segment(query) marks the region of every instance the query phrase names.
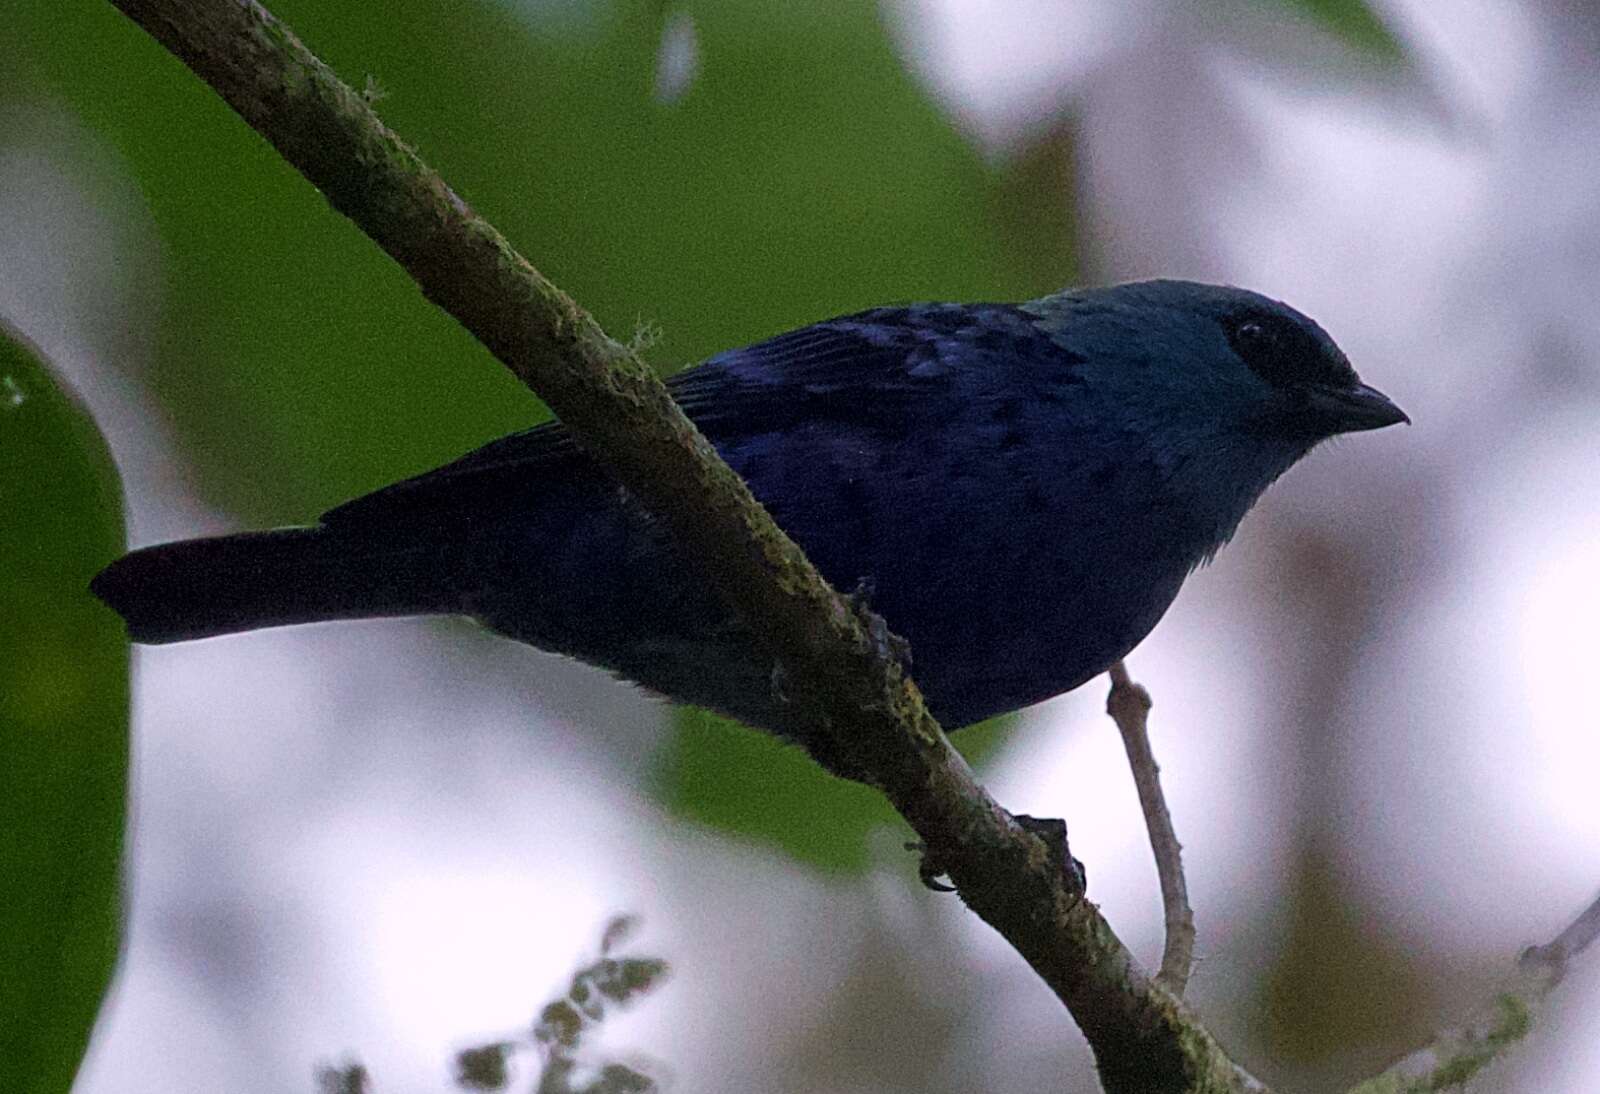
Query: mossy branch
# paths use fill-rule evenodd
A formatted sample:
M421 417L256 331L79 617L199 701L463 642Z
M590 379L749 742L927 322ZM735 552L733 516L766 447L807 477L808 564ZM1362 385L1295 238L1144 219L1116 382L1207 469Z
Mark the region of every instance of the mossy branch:
M1261 1089L1230 1061L1177 999L1153 984L1093 906L1068 889L1054 855L987 795L925 708L918 691L866 615L830 588L674 403L651 371L527 261L377 118L367 98L344 85L284 25L253 0L113 0L115 5L188 66L351 220L407 270L428 298L463 324L556 413L589 452L671 532L725 600L751 624L786 679L786 690L832 748L831 764L880 789L915 830L971 908L1008 939L1068 1007L1092 1045L1108 1090L1141 1092Z

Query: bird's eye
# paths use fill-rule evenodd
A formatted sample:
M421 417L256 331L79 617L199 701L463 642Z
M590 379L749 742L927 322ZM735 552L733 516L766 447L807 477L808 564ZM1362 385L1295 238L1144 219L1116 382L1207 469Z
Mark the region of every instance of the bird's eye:
M1326 337L1313 332L1316 328L1257 312L1235 317L1223 325L1229 342L1237 354L1255 373L1275 387L1303 383L1344 383L1353 375L1343 357Z
M1282 360L1285 356L1285 338L1280 335L1269 322L1257 319L1249 319L1238 322L1230 331L1230 341L1235 351L1252 369L1270 380L1274 380L1281 369Z
M1260 322L1248 321L1239 325L1235 331L1235 339L1242 343L1254 345L1260 345L1268 341L1270 337Z

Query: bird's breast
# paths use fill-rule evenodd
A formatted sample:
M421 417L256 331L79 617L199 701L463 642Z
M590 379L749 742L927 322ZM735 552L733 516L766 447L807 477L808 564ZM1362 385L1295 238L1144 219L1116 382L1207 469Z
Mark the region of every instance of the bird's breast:
M1117 461L1103 452L1069 466L1058 460L1026 459L1018 446L990 448L932 443L926 438L887 451L833 437L834 447L812 452L810 460L785 460L788 453L768 452L740 468L779 521L838 589L865 591L870 603L911 646L912 671L940 719L959 726L1066 691L1105 669L1145 636L1168 606L1203 549L1183 515L1160 498L1153 467Z

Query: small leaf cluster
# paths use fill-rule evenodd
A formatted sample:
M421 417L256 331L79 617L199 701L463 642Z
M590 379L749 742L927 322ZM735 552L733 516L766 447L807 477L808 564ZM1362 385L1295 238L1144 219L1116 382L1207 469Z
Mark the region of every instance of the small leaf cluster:
M667 963L659 958L618 955L615 951L636 932L638 918L622 915L610 921L602 933L599 958L574 973L565 993L545 1005L530 1028L513 1036L477 1045L459 1052L455 1060L455 1087L465 1091L502 1091L511 1087L518 1055L536 1055L541 1061L538 1077L529 1090L530 1094L653 1094L659 1084L639 1068L611 1061L597 1067L579 1060L578 1052L586 1036L606 1018L609 1007L624 1005L658 985L667 973ZM320 1068L317 1073L318 1094L375 1094L369 1075L363 1064L353 1063Z

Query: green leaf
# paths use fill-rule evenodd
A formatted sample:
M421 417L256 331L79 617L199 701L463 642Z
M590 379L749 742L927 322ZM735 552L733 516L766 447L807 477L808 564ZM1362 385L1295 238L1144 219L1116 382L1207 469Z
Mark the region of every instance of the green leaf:
M1406 54L1404 46L1366 0L1278 0L1283 4L1304 14L1331 31L1355 49L1374 57L1389 61L1402 60Z
M109 454L85 412L50 376L36 352L0 326L0 971L0 1091L60 1094L71 1086L117 960L120 929L120 875L128 770L128 646L117 618L87 594L89 576L124 549L120 488Z
M702 710L683 706L673 713L675 732L658 767L657 792L667 807L682 817L780 848L799 860L828 870L859 871L869 864L867 834L879 826L890 825L912 836L878 791L831 776L811 760L801 749ZM1017 720L1008 716L965 729L954 739L961 751L975 764L999 749Z
M515 1046L512 1042L496 1042L458 1052L456 1059L456 1085L462 1089L492 1091L504 1089L508 1085L510 1077L509 1058Z
M861 870L867 863L866 833L876 826L895 822L895 814L881 796L868 788L830 776L798 748L699 709L684 707L673 712L674 735L662 755L657 778L657 792L668 809L690 820L778 847L801 860L830 870Z

